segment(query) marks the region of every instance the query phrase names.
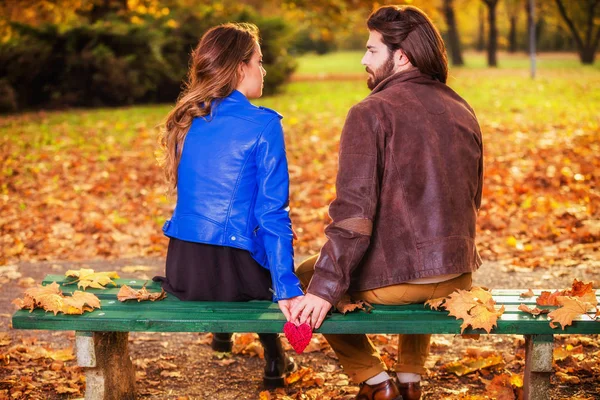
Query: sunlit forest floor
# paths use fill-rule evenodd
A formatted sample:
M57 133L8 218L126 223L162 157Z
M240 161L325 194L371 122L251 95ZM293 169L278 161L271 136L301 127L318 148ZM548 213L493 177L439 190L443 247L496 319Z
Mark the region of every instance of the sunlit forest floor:
M483 259L506 272L546 275L559 268L572 280L583 270L596 270L600 264L600 194L597 183L600 178L600 89L600 65L581 67L575 55L544 55L539 58L536 79L530 79L527 57L500 55L500 68L485 68L483 54L468 54L466 67L451 68L449 85L471 104L479 119L484 139L485 161L485 185L478 225L478 246ZM161 172L155 159L157 127L170 108L170 104L112 109L41 111L0 117L0 259L1 271L19 269L22 264L51 266L64 261L152 259L156 266L165 254L167 242L160 229L172 209L173 199L166 198ZM368 94L360 61L362 52L345 52L321 57L309 56L299 59L299 68L293 80L279 95L255 101L283 113L291 180L291 217L299 236L295 251L299 257L317 252L324 242L323 229L329 221L326 208L334 197L339 135L348 109ZM598 341L583 339L571 343L571 348L584 344L586 352L598 354ZM12 308L4 304L0 320L3 330L8 330ZM1 283L13 293L18 280L0 274ZM453 388L441 398L458 398L468 393ZM3 371L0 394L12 386ZM7 343L18 342L19 333L12 332ZM344 398L340 388L334 396L322 398ZM584 398L594 398L589 390ZM597 369L591 376L599 377ZM163 398L178 398L173 394Z

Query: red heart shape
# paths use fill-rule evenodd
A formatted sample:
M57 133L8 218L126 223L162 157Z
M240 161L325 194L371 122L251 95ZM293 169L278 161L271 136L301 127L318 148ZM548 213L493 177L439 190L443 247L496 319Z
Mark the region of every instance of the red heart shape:
M299 354L302 353L307 346L310 342L312 337L312 329L309 324L304 323L298 326L290 322L286 322L283 329L284 333L293 349Z

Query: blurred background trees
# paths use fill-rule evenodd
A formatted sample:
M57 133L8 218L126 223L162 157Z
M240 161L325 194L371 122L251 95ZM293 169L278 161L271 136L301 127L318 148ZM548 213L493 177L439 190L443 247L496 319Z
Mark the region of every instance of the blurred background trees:
M228 21L247 21L256 23L262 31L263 49L268 72L265 88L267 94L275 92L293 73L295 66L294 57L309 52L323 54L338 50L363 49L367 35L365 21L372 9L383 4L411 4L422 8L435 22L444 36L451 62L457 66L464 65L463 51L486 50L490 67L498 64L498 51L519 52L528 50L527 0L417 0L407 1L326 0L58 0L6 0L0 3L0 112L44 107L85 106L113 106L139 103L175 101L186 71L190 52L204 31L211 26ZM593 63L600 38L600 0L537 0L534 25L537 51L578 51L582 63Z

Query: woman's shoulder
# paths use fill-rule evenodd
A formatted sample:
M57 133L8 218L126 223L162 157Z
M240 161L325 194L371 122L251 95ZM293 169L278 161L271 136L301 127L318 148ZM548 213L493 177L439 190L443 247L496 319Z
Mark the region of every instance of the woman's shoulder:
M284 117L276 111L267 107L254 105L249 102L245 103L226 102L225 100L215 111L214 116L217 117L226 117L237 118L253 122L258 125L265 126L271 124L272 122L281 120Z

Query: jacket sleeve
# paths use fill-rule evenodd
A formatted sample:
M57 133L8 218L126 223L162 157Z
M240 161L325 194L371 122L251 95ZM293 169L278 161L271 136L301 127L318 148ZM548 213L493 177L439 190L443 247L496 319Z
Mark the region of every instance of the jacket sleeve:
M271 119L258 140L256 155L258 190L254 213L260 228L257 233L264 245L267 256L269 268L271 274L274 293L274 301L291 298L303 294L300 283L294 272L294 257L292 245L293 236L288 204L289 194L289 177L282 126L279 117Z
M352 273L362 259L370 244L373 221L377 207L380 188L380 158L378 148L380 129L379 123L372 110L364 109L361 103L351 109L347 117L340 140L339 168L336 180L336 198L330 206L329 212L333 222L325 229L327 241L321 250L320 256L315 266L315 273L306 292L320 297L335 305L349 288Z

